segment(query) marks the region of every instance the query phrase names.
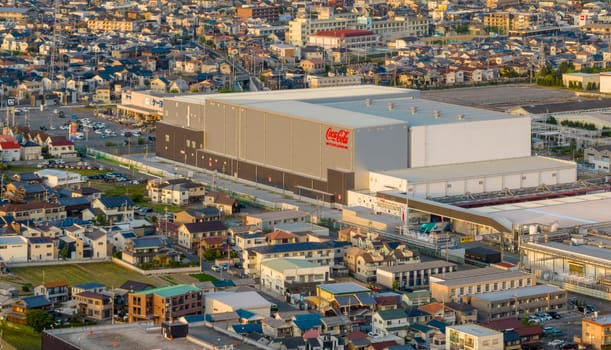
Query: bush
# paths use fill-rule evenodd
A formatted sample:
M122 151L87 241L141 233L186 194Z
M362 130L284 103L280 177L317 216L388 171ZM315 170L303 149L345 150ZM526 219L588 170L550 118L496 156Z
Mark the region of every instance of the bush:
M31 291L33 287L31 283L27 283L22 286L22 291L27 293Z

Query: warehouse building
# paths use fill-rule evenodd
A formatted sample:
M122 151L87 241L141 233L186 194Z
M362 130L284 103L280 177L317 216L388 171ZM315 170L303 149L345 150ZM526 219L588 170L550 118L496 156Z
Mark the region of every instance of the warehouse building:
M397 169L428 167L530 157L530 119L491 111L430 101L419 98L419 91L375 86L353 86L328 89L298 90L211 95L192 95L165 99L163 121L157 124L157 140L156 151L159 156L225 174L291 191L297 194L332 202L347 203L347 193L351 190L366 190L374 184L376 188L395 185L371 182L370 172L381 172ZM537 185L552 174L537 177ZM557 163L562 170L567 164ZM546 166L545 172L554 172Z

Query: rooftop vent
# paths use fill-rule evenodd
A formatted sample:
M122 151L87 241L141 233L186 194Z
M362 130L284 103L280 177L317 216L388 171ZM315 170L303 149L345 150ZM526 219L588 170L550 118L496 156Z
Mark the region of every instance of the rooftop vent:
M394 103L392 102L388 102L387 104L387 108L389 111L394 109Z
M434 118L437 119L440 117L441 113L439 110L434 110L433 113Z
M370 98L366 98L365 101L365 106L369 107L370 106L372 105L372 99Z
M411 106L410 109L411 114L414 115L416 114L417 110L417 106Z
M460 120L464 120L464 116L465 118L464 114L459 114L458 116L457 114L457 119Z

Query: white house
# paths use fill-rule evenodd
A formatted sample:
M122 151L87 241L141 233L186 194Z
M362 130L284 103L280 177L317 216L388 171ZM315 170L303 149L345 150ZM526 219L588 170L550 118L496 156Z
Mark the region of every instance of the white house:
M0 258L5 262L28 262L28 241L25 237L19 236L0 236Z
M456 325L446 327L446 345L448 349L461 348L467 348L475 350L504 350L503 333L475 324L466 324L464 325Z
M272 303L270 302L254 291L242 292L226 292L205 293L205 306L206 314L215 314L229 312L234 312L240 309L249 311L263 317L269 317L270 315Z
M281 258L279 259L266 260L261 263L261 275L263 285L281 295L284 295L291 283L324 283L328 277L329 273L329 266L325 265L321 266L308 261L304 259L299 259Z
M380 310L373 313L372 318L372 331L382 336L395 335L393 336L403 337L407 336L408 327L409 325L406 312L403 308L398 309Z
M43 183L47 186L52 188L59 187L69 187L82 183L84 180L82 176L78 173L60 170L54 169L44 169L34 172L39 178L43 179Z
M15 142L9 141L0 142L0 152L1 160L5 162L11 162L18 161L20 158L21 148L19 144Z

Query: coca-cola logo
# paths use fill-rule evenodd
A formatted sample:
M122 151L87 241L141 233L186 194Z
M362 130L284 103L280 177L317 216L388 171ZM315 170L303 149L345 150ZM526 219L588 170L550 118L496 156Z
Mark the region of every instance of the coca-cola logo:
M339 148L346 149L348 148L348 144L349 140L348 136L350 133L350 131L343 129L334 130L333 128L329 127L325 133L326 145Z

